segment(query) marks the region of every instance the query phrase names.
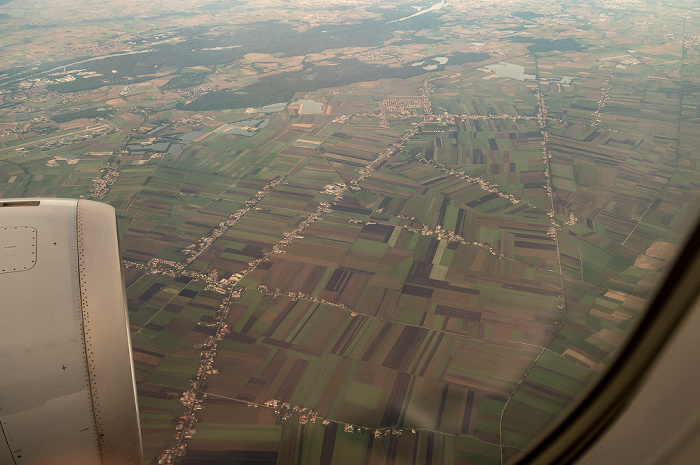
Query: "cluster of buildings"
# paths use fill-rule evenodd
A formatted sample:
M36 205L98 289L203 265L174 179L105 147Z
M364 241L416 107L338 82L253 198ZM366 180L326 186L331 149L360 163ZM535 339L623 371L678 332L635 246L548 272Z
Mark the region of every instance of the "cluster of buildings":
M229 278L218 279L215 270L208 274L201 273L186 269L185 264L169 260L164 260L153 257L147 264L143 264L124 260L123 263L125 268L134 268L142 270L152 274L159 274L176 278L182 276L207 283L205 290L210 290L222 294L230 293L235 283L243 276L237 273Z
M471 176L465 173L447 167L443 164L430 160L425 159L422 155L417 154L413 157L420 161L431 165L443 172L472 183L478 184L484 192L497 193L499 196L508 200L513 204L517 204L521 202L521 200L516 198L513 194L507 194L499 191L498 186L478 177ZM527 205L533 208L537 208L534 205L527 203Z
M557 239L557 233L561 230L561 226L556 222L555 212L552 210L547 213L550 220L551 225L547 231L547 236L555 240Z
M564 223L566 225L572 225L577 223L578 222L578 218L575 216L573 212L572 211L569 215L569 220Z
M102 122L88 126L83 130L51 137L42 140L38 140L33 143L26 143L20 147L16 147L15 151L26 146L38 146L42 150L51 149L73 144L78 142L113 133L116 130L111 126ZM39 134L47 134L56 130L56 126L49 123L49 118L45 116L40 116L13 126L2 131L1 136L24 134L32 132ZM26 108L22 105L16 105L10 110L10 114L18 112L22 112ZM28 108L27 111L33 111ZM19 150L20 156L22 151Z
M546 130L547 108L542 95L538 87L537 92L538 113L537 117L501 115L444 115L447 117L460 118L464 120L475 119L510 119L514 120L521 119L537 119L539 123L543 137L542 147L543 155L543 162L546 166L544 173L546 181L544 187L548 196L552 198L552 187L550 174L548 166L551 156L548 151L549 134ZM432 160L428 160L419 154L413 156L424 163L428 163L446 173L467 181L479 184L484 191L496 193L514 204L518 204L522 201L511 194L506 194L498 190L498 186L480 178L471 176L465 173L454 170ZM435 230L425 225L422 229L408 228L409 230L426 235L436 234L442 239L458 240L465 244L469 243L456 234L442 230L439 224ZM548 237L556 240L557 234L562 228L556 221L553 209L548 212L551 224L547 232ZM504 258L502 254L497 254L492 247L478 242L474 242L470 244L486 248L495 256L500 259ZM572 213L565 224L570 225L576 223L577 219ZM526 203L530 208L537 208L534 204ZM425 122L417 124L417 128L423 126ZM427 80L423 88L427 88ZM409 219L401 215L397 215L402 218ZM608 82L606 80L606 89Z
M90 191L85 197L89 199L102 199L109 191L110 187L117 181L122 167L116 162L111 163L107 163L102 170L102 175L98 178L93 179L93 186Z
M282 420L286 420L296 415L298 418L299 423L303 425L309 422L314 423L320 418L318 412L317 412L307 407L294 406L293 408L289 403L283 403L275 399L267 400L263 405L266 407L274 409L275 413L279 415ZM249 406L258 407L258 404L248 403Z
M32 131L37 132L37 125L49 122L49 118L45 116L32 117L29 121L6 123L2 124L7 128L0 132L0 136L24 134ZM22 105L17 105L8 111L8 114L15 114L21 112L23 108L27 112L32 111ZM14 110L18 109L18 111Z
M369 61L376 60L380 60L384 57L389 55L390 56L395 54L392 49L386 47L377 48L373 49L365 50L359 53L360 59Z
M217 313L216 336L209 336L205 342L200 346L201 350L198 368L195 379L191 381L190 389L184 392L180 398L180 403L189 410L182 415L175 429L176 446L165 450L159 457L158 463L162 465L169 465L175 463L178 458L185 455L187 448L188 442L196 432L194 425L197 421L196 412L203 408L202 401L206 394L200 395L205 378L210 375L218 374L218 370L212 367L217 351L216 341L221 340L229 331L226 323L226 319L232 299L240 296L240 290L235 288L222 300Z
M556 221L553 198L552 196L553 192L549 167L549 159L552 157L548 150L549 134L546 129L545 123L547 112L547 107L539 87L537 89L538 117L543 138L542 147L543 155L542 160L545 165L545 169L544 173L546 182L544 188L552 201L552 207L548 214L551 226L548 229L547 236L556 241L558 232L562 228ZM571 222L572 216L569 217Z
M534 120L538 118L534 116L512 115L505 114L499 115L492 114L484 115L452 115L448 114L444 116L458 118L464 121L473 120L487 120L494 119L507 120L511 120L515 122L519 120Z
M292 231L284 234L284 238L272 247L272 252L277 253L285 253L284 248L295 239L300 239L304 237L301 234L305 228L312 224L317 220L320 219L322 214L331 212L330 205L328 202L320 202L315 212L312 213L298 225L299 226Z
M205 118L201 115L194 115L180 118L172 122L174 128L183 127L199 127L205 122Z
M304 17L305 21L313 25L326 24L339 23L344 20L338 15L334 13L329 12L317 11L310 14Z
M379 104L379 116L380 120L379 127L385 128L389 127L387 119L388 117L404 119L418 117L417 109L424 108L425 104L424 99L388 99L382 100Z
M304 300L327 305L347 310L350 309L345 304L326 301L324 298L318 298L302 292L289 291L285 292L278 289L271 290L266 285L260 284L257 288L263 295L274 297L286 296L294 300ZM351 316L355 316L357 314L351 314Z
M103 45L81 45L83 46L69 47L66 50L66 51L75 55L84 55L103 54L109 51L110 47Z
M290 403L284 403L276 399L272 399L265 402L262 406L273 409L277 415L279 415L281 420L287 420L297 415L298 421L302 426L308 423L314 423L321 418L321 425L327 428L331 423L342 424L345 433L362 432L371 432L375 438L391 435L397 437L401 437L403 433L402 429L392 428L379 428L375 429L327 419L322 419L317 412L307 407L291 406ZM249 407L257 408L261 405L250 402L246 402ZM413 428L412 433L417 432Z
M687 49L691 49L700 46L700 35L694 34L685 34L683 42L683 47Z
M426 80L425 80L423 84L421 98L426 120L433 116L432 105L430 99L430 90L429 85L430 81L446 77L446 75L441 75L441 76Z
M388 436L390 435L399 438L402 436L402 431L401 429L393 428L385 428L383 429L375 429L373 434L375 438L380 438L383 436ZM411 431L415 433L415 430Z
M184 456L187 448L187 441L191 439L196 433L196 429L193 424L197 421L194 411L202 408L200 400L197 400L195 394L191 391L187 391L180 397L180 402L191 410L180 416L179 421L175 428L175 439L177 443L175 446L164 450L158 458L158 465L169 465L174 464L177 458Z
M537 117L541 130L544 131L546 127L546 122L547 114L548 110L546 105L542 94L538 86L536 95L537 99L538 113Z
M426 122L434 119L432 107L430 100L430 90L429 83L434 80L441 79L449 76L449 74L445 74L425 80L422 87L421 97L407 99L387 99L380 102L379 107L379 114L370 114L364 113L356 115L362 117L378 117L380 121L377 127L386 128L390 127L387 117L395 117L403 119L419 117L417 110L415 109L422 108L424 113L422 122L416 125L421 126ZM416 133L412 131L403 136L401 140L402 144Z
M610 86L609 81L611 80L604 80L604 87L601 88L601 97L598 102L598 107L597 111L592 114L593 117L592 126L597 126L600 124L600 120L601 114L604 108L606 103L609 99L609 90Z
M323 194L334 195L334 201L339 201L344 193L347 189L347 185L343 182L336 182L338 183L329 184L325 186L321 193Z
M392 144L382 152L375 159L362 169L361 169L359 173L361 175L350 182L350 189L355 191L360 189L358 183L371 175L375 169L377 169L381 164L382 160L392 155L404 147L405 142L412 137L419 131L421 126L417 125L412 129L404 134L398 141Z
M19 87L25 92L26 100L31 102L38 103L48 102L55 99L62 103L74 101L76 99L64 98L63 95L56 92L47 90L46 86L54 82L45 77L41 77L20 82ZM53 105L49 104L43 106L43 110L48 113L60 107L54 103ZM36 108L28 108L24 107L20 112L34 112ZM49 121L48 115L44 114L38 117L45 121ZM10 114L16 113L12 107ZM20 96L15 96L14 99L21 98Z
M382 428L374 429L363 427L361 427L347 423L344 423L344 432L349 433L353 433L356 431L360 432L365 431L371 431L375 439L376 438L380 438L383 436L393 436L399 438L402 436L403 432L401 429L393 428ZM415 433L415 430L410 430L414 433ZM326 424L324 420L324 427Z
M176 89L174 90L180 97L185 98L195 98L205 93L212 92L216 90L216 86L212 84L201 85L190 89Z
M424 223L422 229L406 226L404 226L407 230L427 236L428 235L436 235L439 239L443 239L460 242L466 245L471 245L483 248L489 251L494 256L502 260L504 255L496 252L495 249L488 244L476 241L472 242L467 241L461 236L451 231L445 230L438 224L434 229L425 224ZM415 221L414 217L409 218L399 214L398 217L407 220Z
M67 145L71 145L77 142L89 140L99 136L110 134L116 131L114 128L106 124L96 124L85 129L84 131L55 138L46 140L44 142L40 147L43 150L60 147Z
M204 237L199 240L198 244L192 244L182 251L185 255L189 255L186 260L185 264L188 265L198 258L204 251L208 249L215 240L222 235L229 229L244 215L264 197L268 192L279 184L282 180L281 177L274 180L257 192L252 198L245 202L244 206L229 216L228 220L219 223L218 227L213 230L209 236Z
M76 80L76 75L85 79L103 76L103 75L94 71L89 71L85 69L71 70L67 72L64 66L63 71L48 74L54 78L54 80L44 78L36 79L40 85L44 86L50 84L72 82ZM86 51L80 54L91 54L90 52ZM85 51L92 47L84 47ZM95 47L97 50L103 47ZM103 50L98 50L96 51L100 52Z

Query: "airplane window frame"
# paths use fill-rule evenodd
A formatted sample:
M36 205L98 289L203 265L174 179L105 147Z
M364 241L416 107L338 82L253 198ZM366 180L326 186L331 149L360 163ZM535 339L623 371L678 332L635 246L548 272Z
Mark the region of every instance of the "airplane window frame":
M694 228L685 241L685 245L679 250L674 263L664 278L637 325L628 337L626 344L620 349L611 365L577 400L564 415L523 452L507 464L514 465L539 465L573 463L585 453L615 421L641 386L651 367L700 294L698 279L700 275L700 221L696 221Z

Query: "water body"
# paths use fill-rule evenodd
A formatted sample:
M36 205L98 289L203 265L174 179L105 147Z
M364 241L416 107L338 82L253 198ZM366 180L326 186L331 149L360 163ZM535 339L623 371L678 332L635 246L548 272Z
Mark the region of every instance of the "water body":
M320 114L322 110L323 104L312 100L301 99L291 104L294 105L300 105L299 114Z
M502 62L487 66L485 67L501 77L506 77L522 81L529 80L535 80L537 76L530 74L526 74L524 66Z
M147 135L151 135L156 133L163 129L167 128L170 125L168 124L161 124L161 125L151 130L146 133Z
M206 48L202 48L203 51L218 51L243 47L240 45L233 45L229 46L222 46Z
M127 149L133 154L138 154L148 152L167 152L171 142L158 142L149 145L131 144L127 145Z
M180 138L183 142L188 143L201 136L205 134L205 132L201 131L192 131L181 136Z
M248 136L253 136L260 130L267 126L270 120L268 117L264 119L253 119L234 123L221 126L213 131L217 133L230 134Z
M389 24L402 21L434 11L439 10L446 6L445 0L441 0L441 2L433 5L430 7L419 11L411 15L387 22Z
M180 153L180 152L184 146L185 145L179 144L171 144L167 151L168 154L175 154Z
M279 112L285 110L287 106L287 102L283 102L279 103L275 103L268 105L266 105L259 109L260 112L267 113L274 113Z
M441 66L445 65L449 60L449 58L441 56L442 57L437 57L431 58L426 60L413 63L409 66L414 67L421 66L423 70L429 71L434 70Z
M154 143L147 147L156 152L166 152L170 144L170 142L156 142L158 143Z
M512 12L511 14L516 17L526 20L530 20L544 16L541 14L529 11L519 11L517 12Z

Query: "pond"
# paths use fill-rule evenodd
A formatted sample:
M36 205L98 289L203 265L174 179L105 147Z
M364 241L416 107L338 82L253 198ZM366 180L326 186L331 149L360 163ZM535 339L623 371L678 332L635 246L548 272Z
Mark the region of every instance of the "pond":
M537 76L530 74L526 74L524 66L502 62L497 63L499 64L488 65L486 68L498 75L502 77L507 77L518 80L522 81L529 80L535 80Z
M301 99L292 103L292 105L300 105L299 113L300 115L307 114L320 114L323 108L323 104L319 102L312 100Z

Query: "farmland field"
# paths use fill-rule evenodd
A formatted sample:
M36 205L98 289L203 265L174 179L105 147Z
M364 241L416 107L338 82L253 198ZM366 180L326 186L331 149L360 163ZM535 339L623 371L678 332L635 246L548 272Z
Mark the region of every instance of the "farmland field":
M194 0L152 1L0 1L0 197L73 197L109 203L117 212L144 450L144 463L373 464L503 464L525 449L605 371L643 313L698 214L700 143L700 15L684 1L606 2L444 1L355 2Z

